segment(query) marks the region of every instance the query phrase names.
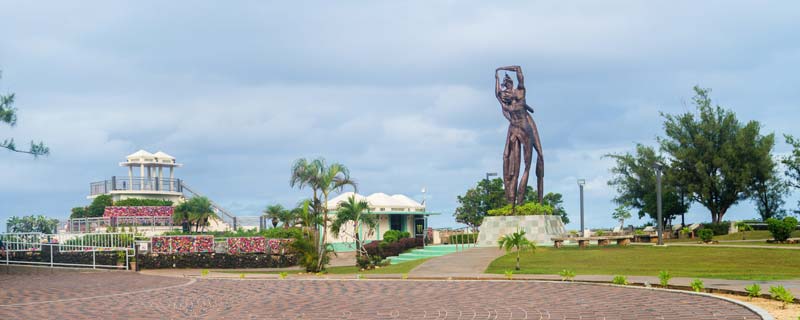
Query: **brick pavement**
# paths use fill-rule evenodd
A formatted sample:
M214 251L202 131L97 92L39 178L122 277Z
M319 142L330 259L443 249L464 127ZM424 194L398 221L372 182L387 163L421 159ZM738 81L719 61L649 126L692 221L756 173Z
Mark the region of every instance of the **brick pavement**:
M0 319L65 318L73 319L108 318L162 319L167 318L350 319L663 319L759 319L756 314L743 306L719 299L680 293L588 284L519 281L402 281L380 280L256 280L192 279L154 276L121 272L54 272L48 273L0 275ZM123 290L140 291L121 295Z

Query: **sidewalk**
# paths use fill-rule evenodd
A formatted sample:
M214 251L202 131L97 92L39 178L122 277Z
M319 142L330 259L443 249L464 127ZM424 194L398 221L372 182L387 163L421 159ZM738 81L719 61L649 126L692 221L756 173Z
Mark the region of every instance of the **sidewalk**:
M452 276L476 274L482 274L493 260L503 255L505 252L495 247L479 247L475 248L469 248L461 252L453 253L438 257L432 258L418 266L409 273L409 276L433 276L446 278Z

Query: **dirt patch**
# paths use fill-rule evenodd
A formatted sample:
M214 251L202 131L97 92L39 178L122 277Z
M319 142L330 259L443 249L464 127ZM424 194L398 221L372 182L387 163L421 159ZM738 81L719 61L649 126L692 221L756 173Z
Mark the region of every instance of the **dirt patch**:
M714 294L716 295L752 304L765 310L775 317L776 320L797 320L800 316L800 304L793 303L788 305L785 310L781 308L782 304L781 302L769 299L761 298L754 298L750 300L746 297L737 295L723 294Z

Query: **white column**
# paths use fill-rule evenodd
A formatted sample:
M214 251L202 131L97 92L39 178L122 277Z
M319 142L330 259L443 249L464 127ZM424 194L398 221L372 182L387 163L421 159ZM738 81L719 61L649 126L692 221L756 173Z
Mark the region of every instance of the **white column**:
M142 163L140 163L140 189L138 190L144 190L144 180L145 176L144 169L144 164Z
M174 189L173 183L174 177L174 167L172 166L171 165L169 169L170 187L170 191L173 191Z
M133 181L132 176L133 178L132 171L132 166L128 166L129 170L129 180L126 187L126 190L130 190L131 189L131 185Z

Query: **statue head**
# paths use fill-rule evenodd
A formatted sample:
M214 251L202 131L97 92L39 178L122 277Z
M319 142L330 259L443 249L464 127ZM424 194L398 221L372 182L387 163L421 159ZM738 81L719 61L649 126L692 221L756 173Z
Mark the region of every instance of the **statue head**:
M510 76L506 73L503 79L502 86L504 90L509 90L513 89L513 81Z

